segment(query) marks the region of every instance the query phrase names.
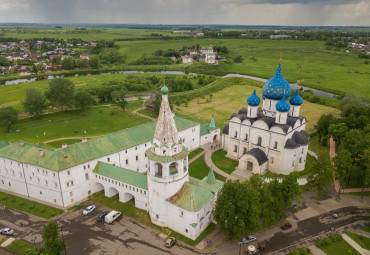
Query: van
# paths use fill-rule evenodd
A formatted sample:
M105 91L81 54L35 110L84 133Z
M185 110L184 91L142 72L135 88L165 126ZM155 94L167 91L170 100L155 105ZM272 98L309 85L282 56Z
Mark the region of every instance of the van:
M121 216L121 213L117 211L113 211L115 210L112 211L108 214L105 216L105 222L109 224L110 224L119 217Z

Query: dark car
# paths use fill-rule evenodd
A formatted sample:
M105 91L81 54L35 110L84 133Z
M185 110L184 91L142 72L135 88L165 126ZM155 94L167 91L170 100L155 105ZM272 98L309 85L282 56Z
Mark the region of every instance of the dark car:
M171 237L167 239L165 243L165 246L168 248L170 248L175 245L176 241L177 240L173 237Z
M97 221L101 222L104 221L106 215L110 213L109 211L105 211L105 212L100 213L97 218Z
M286 223L280 227L282 228L280 229L285 230L289 229L293 226L289 223Z

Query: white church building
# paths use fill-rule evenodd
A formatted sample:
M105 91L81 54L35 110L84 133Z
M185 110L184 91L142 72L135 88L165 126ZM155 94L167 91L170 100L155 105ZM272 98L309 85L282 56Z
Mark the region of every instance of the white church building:
M304 171L309 141L309 136L305 131L305 125L306 121L304 117L300 116L300 110L303 100L298 91L290 98L290 105L286 100L291 96L291 89L289 83L283 78L280 62L274 76L264 84L262 91L263 105L259 107L261 101L254 90L252 95L247 99L248 108L241 108L238 113L232 114L227 125L223 128L222 143L223 149L228 152L226 156L239 161L238 170L249 171L254 174L264 174L267 170L279 174L288 174L294 171Z
M216 127L213 117L210 123L202 125L194 121L176 116L171 111L168 100L168 89L165 85L161 90L162 94L162 101L158 120L71 145L64 145L60 148L56 149L22 141L10 144L6 141L0 141L0 191L11 192L36 199L60 207L69 207L85 199L93 193L103 190L107 198L118 194L120 202L126 202L134 198L136 207L148 211L153 223L161 226L168 227L191 239L195 240L199 235L209 224L212 219L213 206L217 198L218 192L223 187L223 182L216 180L212 168L207 176L201 180L190 177L188 169L188 156L191 151L202 145L219 139L220 129Z

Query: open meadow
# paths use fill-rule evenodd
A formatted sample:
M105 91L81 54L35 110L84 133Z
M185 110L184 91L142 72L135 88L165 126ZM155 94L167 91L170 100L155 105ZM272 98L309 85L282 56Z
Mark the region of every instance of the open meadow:
M150 121L151 120L126 112L125 112L114 106L102 106L100 107L94 107L87 110L85 115L83 115L81 110L71 110L67 112L60 112L47 115L44 115L38 120L31 118L22 119L17 124L12 127L12 132L7 132L2 128L0 131L0 140L3 139L13 142L21 140L38 143L60 138L69 137L86 137L99 136L142 124ZM59 146L61 143L55 143L54 146ZM70 142L76 142L77 140L72 141Z
M183 37L187 35L173 34L172 31L167 30L143 29L115 28L99 28L78 29L70 27L65 28L45 27L24 27L20 28L10 27L4 26L6 27L0 27L2 31L0 32L4 37L8 37L20 39L46 38L71 39L81 39L87 41L109 40L130 39L137 39L158 38L161 33L162 36L179 37Z
M228 120L233 113L237 113L241 107L247 108L247 98L252 94L254 89L256 89L257 94L261 99L261 106L262 104L262 89L257 87L245 85L233 85L213 94L212 100L210 103L208 94L203 100L201 97L196 98L189 102L187 107L183 104L179 106L175 106L175 111L181 115L187 116L201 123L208 123L213 115L215 119L216 125L222 128L228 123ZM306 117L306 131L310 133L314 132L314 127L321 115L331 113L335 116L339 116L340 112L338 109L325 106L304 101L299 114Z
M230 53L229 59L237 55L242 55L245 60L241 63L226 64L222 63L222 67L213 66L208 69L222 70L222 73L235 73L246 74L266 78L270 78L274 75L282 51L282 66L284 77L291 83L295 82L299 80L301 85L320 89L328 91L345 93L349 91L365 95L370 95L370 69L363 59L358 58L356 53L347 53L343 50L340 51L328 50L323 41L268 40L256 39L209 39L189 38L189 39L162 41L163 40L140 41L122 41L117 43L120 47L119 51L127 55L127 60L128 64L138 59L144 54L152 54L157 50L176 49L180 50L184 45L189 47L198 44L202 47L207 47L211 44L215 46L227 46ZM171 65L164 67L157 67L173 70L186 70L197 72L197 65L192 64Z

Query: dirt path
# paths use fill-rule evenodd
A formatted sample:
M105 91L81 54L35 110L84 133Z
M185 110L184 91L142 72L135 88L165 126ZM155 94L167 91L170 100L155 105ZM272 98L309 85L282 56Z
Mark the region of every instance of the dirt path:
M66 140L81 139L87 138L85 139L87 139L99 137L100 136L90 136L88 137L66 137L54 139L47 141L42 142L45 143L50 143L55 141Z

